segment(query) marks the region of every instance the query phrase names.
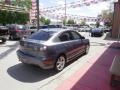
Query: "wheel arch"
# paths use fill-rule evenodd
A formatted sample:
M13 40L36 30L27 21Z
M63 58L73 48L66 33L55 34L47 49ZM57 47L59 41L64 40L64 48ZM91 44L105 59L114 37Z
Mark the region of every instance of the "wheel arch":
M67 57L65 53L61 53L57 55L56 59L61 56L64 56L67 61Z

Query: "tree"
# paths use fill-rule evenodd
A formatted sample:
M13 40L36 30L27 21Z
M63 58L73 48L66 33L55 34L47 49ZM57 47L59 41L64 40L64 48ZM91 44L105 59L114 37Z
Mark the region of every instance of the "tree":
M64 18L63 23L63 25L66 25L67 22Z
M96 24L97 29L100 25L99 19L96 23Z
M26 24L29 20L29 13L15 12L4 10L0 10L0 23L5 25L6 24L10 24L14 23L21 24Z
M44 18L46 17L40 17L39 21L43 24L45 24L46 19Z
M16 1L12 1L12 4L16 6L24 7L28 9L29 11L31 9L32 5L32 4L31 0L14 0Z
M5 4L5 0L0 0L1 5L2 4Z
M45 25L48 25L52 22L51 21L50 19L46 19L45 21Z
M108 26L108 27L112 26L113 18L113 12L112 12L109 10L103 10L101 13L101 17L102 17L104 21L104 25Z
M27 8L29 11L31 9L32 5L32 1L30 0L9 0L11 1L7 0L0 0L0 3L5 4L6 3L7 4L10 3L11 5L16 6ZM7 2L8 2L8 3L7 3Z
M29 13L25 12L27 13L23 12L12 11L6 10L0 10L0 23L5 25L6 24L10 24L14 23L21 24L26 24L29 20ZM0 0L0 3L5 4L11 4L15 6L25 7L29 10L31 8L32 4L31 0Z
M102 18L102 15L100 13L97 17L96 25L97 29L100 25L100 22Z
M75 24L75 21L71 19L70 18L67 22L67 24Z
M81 25L86 25L86 19L84 19L81 21Z
M43 25L48 25L52 22L51 21L50 19L46 19L46 18L42 16L39 20Z

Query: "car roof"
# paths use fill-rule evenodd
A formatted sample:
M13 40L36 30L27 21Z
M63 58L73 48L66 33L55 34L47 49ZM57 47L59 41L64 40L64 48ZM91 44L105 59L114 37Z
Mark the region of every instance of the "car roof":
M91 30L103 30L100 28L94 28Z
M69 29L57 28L51 28L49 29L40 29L39 31L43 30L41 31L53 32L60 32L65 31L72 30L74 29Z

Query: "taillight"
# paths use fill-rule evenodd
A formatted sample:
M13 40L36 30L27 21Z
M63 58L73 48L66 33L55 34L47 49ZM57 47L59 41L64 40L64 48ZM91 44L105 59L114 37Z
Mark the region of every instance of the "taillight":
M37 47L39 46L34 46L34 50L37 51L45 51L47 48L47 46Z
M47 46L44 46L39 48L41 52L42 51L45 51L47 48Z
M50 65L54 63L54 61L50 58L48 59L43 61L44 64L46 65Z
M16 32L20 32L20 30L16 29Z

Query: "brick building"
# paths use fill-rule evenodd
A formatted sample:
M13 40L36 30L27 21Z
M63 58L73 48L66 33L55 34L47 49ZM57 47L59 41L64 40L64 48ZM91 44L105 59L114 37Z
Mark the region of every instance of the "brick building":
M120 0L117 1L119 2L115 2L114 7L114 12L113 21L112 32L112 36L113 38L117 38L120 37L119 34L120 36Z

